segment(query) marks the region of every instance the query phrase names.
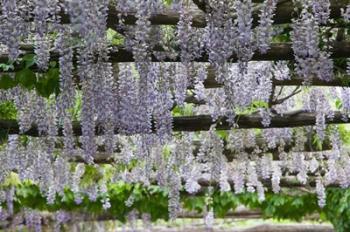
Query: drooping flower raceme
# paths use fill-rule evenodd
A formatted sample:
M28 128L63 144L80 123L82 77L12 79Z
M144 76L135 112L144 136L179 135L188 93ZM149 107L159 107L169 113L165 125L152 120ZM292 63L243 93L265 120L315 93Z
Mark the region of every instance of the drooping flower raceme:
M322 184L322 180L318 179L316 181L316 192L318 200L318 204L322 209L326 204L326 194L325 190L326 191L323 182Z
M294 56L296 61L296 66L295 70L298 75L304 79L305 83L310 84L312 80L313 76L315 76L323 80L328 81L332 80L333 76L333 65L332 60L329 59L330 54L320 49L319 46L320 41L318 32L319 30L319 25L314 15L308 11L305 5L301 13L300 17L294 21L292 26L293 28L291 35L293 43L292 46L294 52Z
M260 53L266 53L270 47L270 45L272 38L273 33L273 29L272 22L273 24L273 19L272 19L275 13L276 8L277 0L265 0L262 6L260 14L259 25L257 28L256 41L257 39L257 48L259 49Z
M209 1L209 6L211 13L206 15L207 19L207 25L205 29L204 36L204 40L209 57L208 58L210 63L216 68L220 67L222 65L232 56L234 47L234 42L236 41L237 35L232 18L234 10L233 1L219 1Z
M252 20L253 22L252 15L252 0L235 0L235 6L237 17L236 21L235 21L238 38L236 43L235 50L238 59L239 65L240 73L245 73L247 70L247 62L250 61L253 55L253 47L252 40L253 42Z
M24 20L21 16L16 0L4 0L1 7L2 13L0 17L0 42L8 47L9 59L13 61L17 59L20 53L19 48L20 38L27 34L27 28L26 24Z
M326 24L329 19L330 15L330 5L331 5L329 0L313 0L311 3L312 9L315 16L319 24Z
M192 61L195 58L201 54L201 49L200 38L196 37L196 29L192 27L192 14L190 10L188 6L187 7L185 1L182 0L181 6L179 12L180 10L180 16L179 21L177 25L177 34L178 42L180 49L180 56L181 62L185 64L185 65Z

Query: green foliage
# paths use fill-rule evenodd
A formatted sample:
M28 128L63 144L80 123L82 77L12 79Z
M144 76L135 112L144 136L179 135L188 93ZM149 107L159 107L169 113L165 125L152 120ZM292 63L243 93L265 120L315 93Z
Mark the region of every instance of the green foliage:
M24 88L29 89L33 89L36 83L36 76L34 72L28 68L25 68L25 69L18 71L15 76L15 80L18 84Z
M21 184L20 180L18 176L19 175L13 172L10 172L6 179L5 180L2 184L2 186L6 187L13 186L17 186Z
M167 206L168 208L167 194L159 188L155 186L143 187L137 184L132 186L121 182L109 185L108 188L108 194L112 207L106 211L102 208L101 197L100 197L94 202L90 201L87 197L84 198L82 203L78 205L74 201L74 194L68 189L66 189L64 196L57 196L54 204L48 205L45 198L42 194L37 186L29 182L25 182L17 186L15 202L14 206L17 212L23 207L27 207L40 210L51 211L62 209L69 211L89 213L91 215L97 215L106 214L112 215L116 219L124 222L126 219L127 213L136 208L140 213L149 213L152 220L163 219L168 219ZM131 208L125 206L125 203L131 195L134 197L134 202Z
M14 69L13 63L11 62L7 63L0 63L0 70L4 71L6 72Z
M238 206L239 206L240 202L239 198L230 192L227 192L223 193L217 192L213 197L213 204L215 215L215 216L220 218L225 216L228 212L228 211L233 210Z
M73 107L69 109L69 111L72 116L72 120L75 121L79 121L80 119L81 110L82 106L82 92L77 90L76 90L74 102L74 106Z
M342 107L342 102L338 97L335 102L336 109L340 110Z
M3 119L15 120L17 117L17 110L13 102L7 101L5 101L0 103L0 118ZM8 131L2 128L0 128L0 144L5 144L3 143L7 142L8 136Z
M252 107L254 109L263 108L267 108L269 107L267 102L261 101L253 101L252 104L251 108Z
M205 207L205 203L206 201L205 196L182 196L182 200L184 208L190 211L196 212L198 213L202 213Z
M163 0L163 3L166 5L171 5L173 1L174 0Z
M321 151L323 146L323 142L319 137L317 134L313 134L312 142L315 148L319 151Z
M45 98L49 98L53 94L59 95L59 70L56 66L56 62L50 62L49 68L46 72L41 74L37 74L31 69L35 62L35 54L27 54L22 57L19 63L19 71L15 72L14 78L7 74L3 74L0 78L0 89L9 89L14 87L18 85L25 89L31 90L36 89L37 93ZM13 69L13 64L0 64L0 68L6 71Z
M339 126L338 124L338 129L340 136L341 139L344 145L350 145L350 128L348 124L340 124Z
M23 56L21 60L22 60L22 64L24 64L24 67L27 69L31 67L35 64L36 58L34 54L27 54Z
M229 133L227 130L216 130L216 134L223 140L224 140L224 141L228 139Z
M281 31L283 32L279 33L273 37L272 42L277 43L287 42L291 42L290 33L292 30L292 28L288 25L280 25L275 27L278 27L275 29L279 30L283 30Z
M255 100L256 101L252 101L252 103L247 107L243 109L236 109L235 112L240 115L247 115L255 113L260 109L265 109L269 108L269 106L267 102Z
M38 94L46 98L48 98L52 95L50 94L56 94L56 97L59 93L59 69L57 68L50 68L45 74L40 77L36 83L36 89Z
M83 176L80 182L82 187L87 187L93 184L94 184L98 183L103 177L103 175L96 166L86 165L85 167L85 171Z
M311 194L300 195L296 196L292 196L276 194L267 194L266 201L262 202L260 206L262 210L265 217L270 217L280 219L289 219L297 221L301 220L307 215L317 212L319 208L317 204L317 199L315 195Z
M323 215L332 223L334 227L337 232L346 232L350 231L350 189L345 189L345 190L334 188L330 188L327 192L327 204L323 210Z
M0 85L1 89L6 89L4 90L10 89L16 86L17 84L17 83L16 79L12 78L11 76L7 74L3 74L0 78Z
M181 197L182 206L187 211L192 212L203 213L208 205L212 206L216 217L222 217L242 204L251 209L259 209L265 218L286 219L298 221L302 220L306 216L316 213L320 214L322 220L329 220L334 226L337 232L341 232L350 231L350 189L329 188L327 191L327 205L321 210L317 204L317 198L315 194L308 193L295 195L266 193L266 200L260 202L256 193L249 193L235 194L231 192L222 193L217 190L208 195L198 195L192 196L182 192ZM6 179L6 184L1 187L16 186L15 209L17 211L24 207L48 211L55 211L61 209L70 211L87 213L91 215L112 215L115 219L125 222L127 213L134 209L142 213L150 213L152 221L159 219L168 220L168 193L166 189L153 185L144 187L140 184L128 184L121 182L108 184L108 194L112 207L107 210L102 209L101 196L93 203L86 196L81 204L76 204L74 200L74 194L68 189L65 190L64 196L57 196L54 204L48 205L45 198L36 185L28 181L20 183L17 175L13 173ZM96 170L92 167L87 169L88 177L96 174ZM124 204L131 196L134 200L132 206L128 207Z
M110 44L116 46L121 45L124 43L124 39L123 36L114 30L110 28L107 31L107 40Z
M5 101L0 103L0 118L3 119L8 119L15 120L17 117L17 110L13 102L9 101Z
M182 106L178 106L174 107L174 109L172 111L173 116L193 116L193 112L194 104L190 103L186 103Z

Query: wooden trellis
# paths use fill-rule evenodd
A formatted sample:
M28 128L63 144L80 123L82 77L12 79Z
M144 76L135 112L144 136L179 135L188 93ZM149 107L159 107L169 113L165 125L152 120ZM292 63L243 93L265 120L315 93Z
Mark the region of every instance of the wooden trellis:
M294 128L315 126L317 119L317 112L310 112L302 110L279 114L272 112L268 126L262 124L263 116L258 113L234 115L233 120L223 115L215 119L210 115L180 116L172 117L172 132L190 132L209 131L213 128L218 130L245 129ZM267 153L271 153L271 162L280 163L284 159L279 156L284 151L287 155L300 152L304 154L310 152L308 158L317 156L315 147L310 138L300 146L302 151L295 151L295 142L292 134L290 141L281 140L281 144L277 144L273 147L269 147L264 139L258 136L255 139L254 147L245 146L238 151L230 150L224 140L221 152L225 163L235 165L241 157L246 158L248 164L256 161ZM270 101L266 104L270 107L280 104L299 93L301 86L350 87L350 76L344 72L347 67L335 67L334 72L339 72L341 77L334 76L334 79L327 81L314 76L307 78L311 81L305 84L305 79L298 76L292 70L291 79L283 80L271 79L273 91L270 95ZM304 183L301 182L297 171L281 170L278 182L278 187L293 189L309 192L319 184L320 176L326 174L320 165L317 171L310 173ZM250 61L295 61L295 56L291 41L281 43L272 43L267 53L263 54L255 52ZM139 19L136 12L118 12L112 3L109 7L107 22L107 27L115 30L123 36L127 35L125 28L136 24ZM20 121L0 119L0 129L10 135L24 135L32 137L42 137L49 136L40 130L40 125L32 124L30 129L21 132ZM331 0L330 15L331 21L322 27L335 28L341 33L350 26L350 23L338 20L342 17L342 9L348 1ZM207 25L206 15L211 12L206 0L193 0L192 19L192 26L199 30L203 30ZM292 1L279 0L274 18L272 23L282 25L292 23L296 12ZM329 52L331 59L339 59L350 58L350 42L340 37L327 43L323 50ZM203 83L205 89L224 88L224 83L219 83L216 78L215 68L210 65L209 54L204 52L190 62L207 63L207 76ZM153 26L170 25L177 25L181 19L178 12L167 9L159 13L151 14L149 21ZM135 62L134 55L130 48L122 46L115 46L110 49L109 60L104 60L114 64ZM118 154L122 152L118 143L113 154L107 152L107 146L100 146L92 158L94 164L119 164ZM167 52L161 44L157 44L147 50L151 62L168 63L183 62L180 55L180 47L173 48L177 55L173 58L160 58L159 54L166 54ZM350 123L350 112L332 111L328 112L331 117L325 116L325 124L337 124ZM209 187L221 188L218 178L214 180L199 177L196 181L200 187L196 194L203 195ZM67 158L66 163L75 162L79 165L92 164L83 152ZM282 92L275 98L275 86L296 86L295 90L287 96L278 98ZM323 161L327 162L330 158L324 155L336 147L326 138L320 151ZM258 26L260 17L259 4L265 1L259 0L253 0L254 5L253 18L253 27ZM84 128L79 121L73 121L72 126L73 136L84 136ZM274 189L274 183L272 178L266 178L256 177L263 188ZM104 125L96 120L95 127L91 126L93 136L107 135L102 129ZM184 102L192 103L196 106L208 104L207 100L198 100L192 95L188 94ZM193 157L199 157L200 148L203 144L198 141L191 141ZM35 53L35 48L31 45L21 45L22 55ZM62 55L59 51L51 50L49 60L58 62ZM76 88L81 88L83 82L75 69L73 79ZM60 15L62 24L70 24L70 17L63 9ZM155 118L150 120L151 131L146 133L157 133L157 122ZM77 66L79 61L79 50L73 50L73 66ZM9 61L9 54L0 54L0 63L5 63ZM235 54L227 59L227 63L234 63L240 61ZM65 137L63 125L59 125L57 137ZM15 72L23 68L23 64L13 63L14 69L10 72ZM148 181L153 185L162 182L150 175ZM334 182L323 184L332 187L343 187L342 183ZM235 182L227 177L227 184L231 189L235 189ZM62 148L61 139L52 142L58 149ZM110 134L122 134L122 129L116 127ZM35 64L29 67L36 73L42 72ZM316 231L329 231L328 227L320 227ZM188 90L193 90L195 82L188 85ZM180 177L179 179L180 185L187 181ZM100 220L111 219L109 214L105 219L102 214ZM78 146L85 146L80 140ZM77 148L76 153L82 151ZM272 229L267 226L266 231ZM252 158L252 154L257 156ZM257 184L254 188L258 188ZM262 216L258 213L258 217Z

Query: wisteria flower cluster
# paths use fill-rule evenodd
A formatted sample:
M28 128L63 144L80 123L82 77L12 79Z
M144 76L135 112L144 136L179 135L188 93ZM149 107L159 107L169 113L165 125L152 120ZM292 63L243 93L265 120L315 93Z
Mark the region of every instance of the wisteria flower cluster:
M63 197L67 188L71 190L76 205L84 204L84 199L99 203L105 212L113 207L108 185L119 181L130 184L157 185L167 189L169 218L175 220L182 210L181 193L195 194L216 188L223 192L241 193L246 192L256 193L260 201L265 200L265 191L269 188L275 193L281 192L285 180L291 179L302 185L309 184L314 186L320 208L326 205L326 186L335 185L345 188L350 187L350 151L340 142L340 133L337 127L327 127L327 121L332 121L339 114L346 122L350 112L350 88L321 88L310 87L315 79L322 83L334 80L330 46L325 37L324 26L331 22L330 0L303 0L293 1L296 16L290 25L274 27L274 19L278 5L278 0L265 0L260 5L251 0L209 0L200 12L190 1L178 0L167 6L160 0L91 1L87 0L43 0L27 1L3 0L1 4L0 27L0 45L6 48L10 72L24 65L26 71L32 71L36 83L45 80L47 72L54 66L59 72L59 90L45 98L33 87L29 88L14 72L6 74L6 78L19 84L0 91L0 103L14 103L18 125L10 121L15 128L11 130L7 142L0 150L0 185L14 174L21 182L29 180L37 185L49 205L54 205L57 197ZM290 31L291 47L283 47L294 61L265 61L276 54L269 54L275 36L280 28ZM0 219L15 218L16 187L0 188L0 203L7 206L0 209ZM299 112L315 116L309 127L295 128L283 128L277 119L287 115L291 118ZM19 213L18 219L30 229L40 232L43 219L39 211L25 208ZM192 125L173 127L179 113L184 121L203 117L210 125L202 132L183 132L194 130ZM72 219L72 215L60 210L55 214L56 230ZM250 118L249 123L260 126L261 130L239 128L241 116ZM22 55L28 52L28 43L32 43L35 64L26 64ZM205 224L212 228L214 217L214 208L207 204ZM328 143L328 150L314 152L313 140ZM86 176L94 167L97 182L85 183ZM340 11L346 23L350 21L350 5ZM131 208L137 200L132 193L125 202L125 206ZM132 226L139 214L133 210L127 215ZM215 129L225 123L229 124L227 132L219 132ZM307 86L288 87L280 84L289 82ZM122 37L121 41L115 42L114 35ZM149 222L149 215L142 215L145 222ZM345 71L350 76L350 64ZM257 57L263 61L251 61ZM164 20L171 25L162 25Z

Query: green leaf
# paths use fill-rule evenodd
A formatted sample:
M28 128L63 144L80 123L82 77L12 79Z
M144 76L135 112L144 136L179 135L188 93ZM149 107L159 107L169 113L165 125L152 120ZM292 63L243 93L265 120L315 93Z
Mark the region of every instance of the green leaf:
M1 128L0 131L0 144L6 144L8 141L8 131L4 129Z
M350 145L350 128L348 124L340 124L342 125L338 125L338 129L340 136L341 139L345 146L346 145Z
M47 90L46 85L47 87L47 79L43 77L41 79L40 77L35 86L35 87L38 94L43 97L48 98L49 98L50 94Z
M252 104L253 107L256 108L267 108L269 107L267 102L261 101L253 101Z
M103 176L99 169L95 167L90 165L86 165L84 174L81 179L80 183L83 187L87 187L95 183L95 184L100 180L104 177Z
M55 61L50 61L49 66L49 67L54 68L57 66L57 62Z
M54 94L58 95L60 90L59 87L59 69L57 68L50 68L47 74L47 80L48 78L47 84L48 92L52 93L56 93Z
M111 45L118 46L116 45L121 45L124 43L124 39L123 36L114 30L110 28L107 31L107 40Z
M304 203L302 199L298 198L294 199L292 202L292 206L301 207L302 207Z
M74 107L73 107L68 111L72 114L73 120L74 121L75 121L79 120L82 107L82 95L81 91L76 91L75 98L75 102Z
M216 130L216 133L221 139L226 140L227 139L229 134L228 131L222 130Z
M3 89L9 89L15 87L17 84L16 80L9 75L7 74L5 74L1 76L0 81L0 88Z
M33 54L27 54L22 57L22 61L24 62L25 66L26 70L27 69L34 65L35 63L35 55Z
M170 6L172 4L173 0L163 0L164 4Z
M59 93L59 69L57 68L52 68L48 70L48 71L45 75L38 80L35 86L38 94L46 98L49 98L51 94L55 93L57 96Z
M164 146L163 147L163 152L162 152L165 157L169 157L171 154L171 147L167 145L166 145Z
M336 98L335 105L337 109L341 109L342 107L342 101L338 98L337 100Z
M13 172L11 172L7 177L4 182L4 186L16 186L20 184L20 180L18 174L17 174Z
M31 89L35 86L36 82L36 76L34 72L32 70L28 69L24 69L16 73L16 81L23 87L27 89Z
M10 64L0 63L0 69L1 69L6 72L10 70L13 70L14 68L13 64Z
M110 28L108 29L107 30L107 34L106 32L107 38L108 41L112 41L112 40L117 33L116 31Z
M5 101L1 103L0 104L0 118L3 119L10 119L14 120L17 119L17 109L13 102L11 101Z
M321 139L316 135L314 135L313 138L313 143L316 147L317 150L322 150L323 143Z
M193 116L193 112L194 104L190 104L186 103L184 105L183 111L183 115L186 116Z
M190 103L186 103L182 106L177 106L173 108L172 112L173 116L193 116L193 112L194 104Z
M178 106L177 106L173 108L172 112L173 116L182 116L182 111L180 107Z

